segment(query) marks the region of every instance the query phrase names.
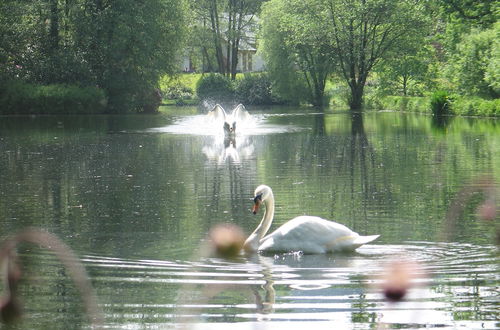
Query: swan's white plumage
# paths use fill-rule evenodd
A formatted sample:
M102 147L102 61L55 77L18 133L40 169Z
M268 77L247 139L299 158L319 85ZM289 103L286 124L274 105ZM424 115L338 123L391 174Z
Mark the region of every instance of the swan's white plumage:
M214 121L225 121L227 115L223 107L218 104L216 104L213 109L208 112L207 116Z
M264 216L261 222L257 228L248 238L244 246L247 251L279 252L300 251L304 253L315 254L342 251L352 251L362 245L372 241L379 237L379 235L361 236L347 227L341 224L314 216L299 216L285 223L269 235L264 237L271 224L274 211L274 197L271 188L262 184L255 190L256 203L263 202L266 208Z
M305 253L323 253L347 250L353 250L362 245L372 240L376 239L378 235L371 236L372 239L359 239L360 235L341 224L313 216L299 216L289 221L261 240L259 248L260 251L279 251L283 252L290 251L301 251Z
M235 121L244 122L249 120L250 116L250 115L246 109L243 104L239 104L232 112L231 114Z
M240 104L235 108L233 109L231 113L227 113L221 105L216 104L212 110L210 110L206 117L210 118L214 122L223 124L223 129L226 136L233 136L236 134L236 130L237 124L247 121L250 117L250 115L244 106L245 105Z

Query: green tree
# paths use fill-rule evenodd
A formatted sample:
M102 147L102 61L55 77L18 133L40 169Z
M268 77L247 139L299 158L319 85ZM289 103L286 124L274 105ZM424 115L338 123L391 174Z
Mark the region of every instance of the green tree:
M286 93L280 92L288 88L294 91L300 88L300 81L304 82L306 87L308 100L315 106L323 106L325 99L325 87L328 76L332 73L334 65L332 60L331 47L328 37L328 33L324 23L327 18L325 8L321 1L314 0L307 2L299 0L275 0L267 3L263 6L262 17L262 35L263 41L262 46L267 66L278 86L279 94L286 98Z
M417 0L352 0L348 1L334 0L325 0L326 7L329 12L329 28L333 50L333 60L339 64L339 72L350 89L349 103L351 110L358 110L362 108L364 89L369 74L380 61L408 53L408 40L412 40L426 30L427 23L424 4Z
M188 29L185 54L195 66L196 69L200 69L204 72L218 72L217 62L213 45L213 40L211 31L209 27L209 19L206 15L205 9L198 1L193 1L188 5L190 6L188 22L192 23L188 24Z
M500 27L498 21L498 15L500 8L500 2L496 1L464 0L441 0L438 2L442 14L441 27L436 35L438 43L436 45L440 52L441 80L442 88L469 96L476 96L490 98L496 98L500 94L499 71L498 60L499 56L498 43Z
M36 0L30 1L5 0L0 3L0 57L2 72L7 79L23 79L28 82L42 84L61 83L88 86L98 86L106 91L109 111L115 112L152 110L151 104L157 101L153 92L161 75L175 70L176 57L184 35L184 22L185 5L184 1L170 0L150 0L146 1L124 0Z
M408 53L396 56L387 61L384 61L377 71L382 89L393 95L401 95L405 96L412 95L421 95L428 87L432 85L433 72L431 63L436 60L433 56L435 50L430 45L426 47L416 43L413 51L408 51Z
M493 39L494 37L491 47L491 53L490 51L491 58L486 68L485 73L485 80L496 95L500 95L500 38L499 34L500 28L500 22L497 22L494 26Z
M498 12L500 5L499 1L469 0L439 0L439 3L443 9L444 14L452 21L458 21L463 24L477 26L488 27L495 23L498 19Z
M294 56L289 50L283 41L285 37L284 32L279 29L278 21L283 9L283 3L275 1L270 1L263 6L261 17L261 37L259 50L263 56L266 64L266 68L272 81L272 85L276 91L282 98L291 103L299 103L306 97L304 91L306 90L306 86L294 63Z
M107 92L109 100L109 108L111 112L119 112L129 109L142 109L150 103L153 91L157 84L159 79L163 74L175 71L176 56L180 47L184 31L183 24L184 2L174 0L161 0L139 1L127 0L115 1L93 0L85 2L85 7L78 14L78 20L77 32L78 46L91 67L91 71L98 85L103 87Z
M453 81L459 92L468 95L477 95L485 97L498 97L499 93L498 84L498 63L499 59L494 52L498 52L498 41L500 34L500 24L495 24L492 28L482 31L474 29L469 33L462 36L462 40L457 46L457 52L452 55L449 68L450 81Z

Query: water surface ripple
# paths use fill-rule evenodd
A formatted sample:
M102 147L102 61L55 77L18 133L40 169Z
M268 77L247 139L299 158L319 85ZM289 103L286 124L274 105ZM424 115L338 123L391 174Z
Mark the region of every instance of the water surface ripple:
M399 325L409 324L413 327L435 326L453 328L461 326L460 315L469 311L465 306L481 305L482 316L490 314L489 320L464 322L469 327L496 327L498 288L494 285L500 278L498 271L498 252L496 246L477 246L472 244L411 242L404 242L400 245L368 245L360 248L356 254L340 255L304 255L297 253L269 256L242 257L232 261L214 258L202 258L197 261L132 260L86 256L83 261L91 271L97 287L134 286L138 291L163 290L175 293L175 299L167 303L160 301L152 301L145 296L140 299L133 295L120 297L119 301L103 304L104 311L112 312L106 316L111 323L115 317L117 328L123 317L133 319L139 317L135 312L140 309L140 321L136 326L158 325L159 320L168 324L215 328L236 322L233 327L245 328L251 324L260 327L287 328L285 321L314 321L347 326L355 322L367 325L371 323ZM414 286L404 301L397 303L390 303L385 300L379 289L388 260L403 257L418 262L426 276L415 280Z

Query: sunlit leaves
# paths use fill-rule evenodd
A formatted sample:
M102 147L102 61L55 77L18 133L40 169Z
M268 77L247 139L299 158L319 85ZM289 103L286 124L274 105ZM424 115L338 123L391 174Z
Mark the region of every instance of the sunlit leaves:
M270 1L263 8L262 18L263 18L262 34L264 41L262 45L269 69L276 78L277 85L283 90L288 86L293 90L301 89L297 85L298 79L297 75L302 75L308 92L308 99L313 105L321 106L324 101L324 90L327 77L332 71L334 65L332 61L331 50L327 32L325 28L326 12L321 0L315 0L306 2L295 0L291 1ZM287 94L282 92L279 94Z
M462 41L457 46L457 52L452 57L453 61L451 62L449 67L451 78L461 93L469 95L479 95L491 97L498 96L500 91L498 79L499 76L498 39L500 32L500 25L496 24L490 29L482 31L474 30L462 37Z
M4 64L0 70L11 79L23 78L30 82L43 84L64 83L69 84L99 86L105 90L109 99L109 109L115 112L123 112L134 109L140 110L144 105L161 75L176 70L177 57L185 31L185 2L176 0L150 0L146 1L124 0L109 1L105 0L54 0L16 1L8 0L0 4L0 29L1 33L0 60Z

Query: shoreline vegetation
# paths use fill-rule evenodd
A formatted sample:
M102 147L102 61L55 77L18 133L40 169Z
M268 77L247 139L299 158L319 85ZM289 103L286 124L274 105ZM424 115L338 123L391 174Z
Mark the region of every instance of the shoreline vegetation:
M216 98L220 100L235 103L243 102L248 105L291 105L312 106L307 104L300 104L283 101L279 96L273 95L271 82L266 73L238 74L234 84L216 74L181 73L161 80L160 88L162 97L161 105L168 107L197 106L203 103L197 93L205 93L204 99ZM63 84L39 85L12 81L0 89L0 115L91 114L101 114L106 113L107 100L104 90L94 87L83 87ZM418 96L379 95L372 91L368 90L365 97L364 111L375 111L386 110L429 114L433 114L432 99L434 95ZM500 98L488 99L475 96L465 96L443 92L447 99L448 115L488 117L498 118L500 114ZM327 103L324 109L349 109L347 102L335 86L330 83ZM207 90L199 91L200 82L210 76Z
M385 110L432 114L433 113L431 104L432 94L427 96L376 95L376 93L368 91L365 101L364 111L376 111ZM196 89L197 83L201 78L202 74L187 73L178 75L172 79L163 81L162 90L164 96L163 105L168 106L198 105L202 104L196 94ZM463 116L496 117L500 117L500 99L487 99L475 96L463 96L456 94L450 94L449 99L449 114ZM346 100L334 85L331 82L328 87L330 96L325 109L348 109L349 107ZM239 74L236 80L242 80L245 75ZM246 91L247 93L256 92L256 88ZM268 105L279 104L279 102L270 103L260 105ZM264 73L254 73L254 76L261 75ZM266 86L266 88L271 88L271 86ZM333 92L334 89L337 93Z

